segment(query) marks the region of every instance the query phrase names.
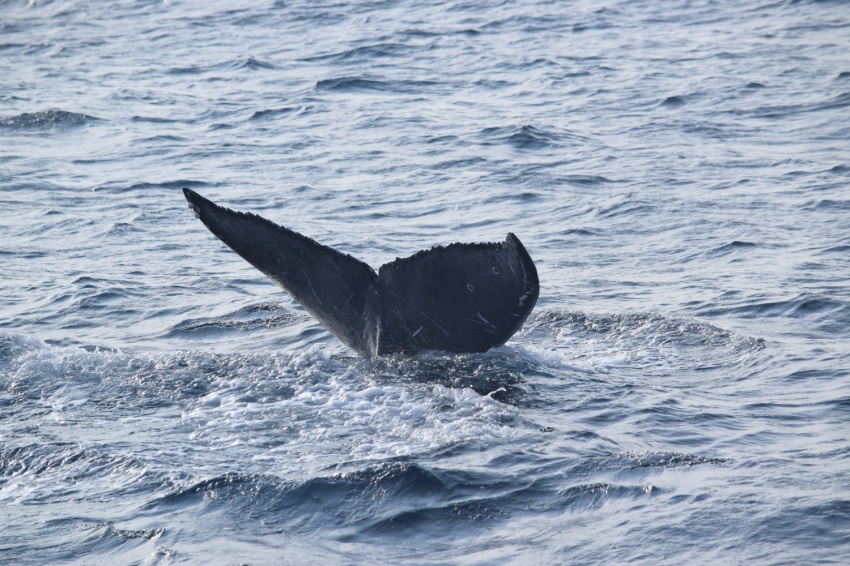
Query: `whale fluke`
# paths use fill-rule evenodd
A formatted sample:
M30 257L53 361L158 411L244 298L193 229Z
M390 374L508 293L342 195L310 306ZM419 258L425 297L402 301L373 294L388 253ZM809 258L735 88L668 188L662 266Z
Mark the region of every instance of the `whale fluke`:
M518 238L510 232L501 243L460 243L435 247L383 265L377 273L365 263L254 214L234 211L218 205L185 187L183 192L195 213L208 229L238 254L281 286L331 333L362 356L377 356L433 350L452 352L482 352L503 344L521 327L533 308L539 295L539 281L534 263Z

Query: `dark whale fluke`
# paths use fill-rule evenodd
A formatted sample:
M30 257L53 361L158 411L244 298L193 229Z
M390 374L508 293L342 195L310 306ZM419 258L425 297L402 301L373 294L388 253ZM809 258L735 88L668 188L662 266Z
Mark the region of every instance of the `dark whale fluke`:
M367 264L254 214L238 212L222 207L184 187L183 192L197 216L209 230L237 253L284 288L299 303L341 341L362 355L410 354L426 350L438 350L452 352L482 352L503 344L521 327L533 308L539 295L539 281L534 263L518 238L510 232L503 243L454 244L435 247L383 265L377 274Z

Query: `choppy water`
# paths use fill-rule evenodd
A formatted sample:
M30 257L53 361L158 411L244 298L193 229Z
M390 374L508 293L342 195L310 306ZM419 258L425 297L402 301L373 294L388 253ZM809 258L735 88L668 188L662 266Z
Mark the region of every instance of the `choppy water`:
M789 1L437 2L68 2L0 3L0 560L12 564L343 563L545 564L566 563L846 563L850 558L850 12L844 2ZM377 266L437 243L502 240L509 230L519 235L539 267L542 297L527 324L507 345L483 355L358 360L268 280L215 239L187 210L182 185L234 208L259 213Z

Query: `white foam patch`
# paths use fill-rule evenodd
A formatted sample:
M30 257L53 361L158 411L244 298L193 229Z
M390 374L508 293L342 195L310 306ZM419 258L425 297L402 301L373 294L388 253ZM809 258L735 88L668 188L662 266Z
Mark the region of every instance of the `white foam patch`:
M596 365L577 365L574 361L576 357L574 351L562 348L558 349L549 349L526 344L517 348L517 351L521 351L532 363L550 368L588 374L603 373L608 373L609 370L607 366L611 365L611 359L599 360L584 360Z
M641 375L668 375L678 368L699 367L706 368L708 359L717 368L738 366L741 362L763 346L763 341L738 335L707 323L688 318L678 318L649 313L627 313L619 315L601 315L570 312L549 312L539 316L519 333L524 342L521 348L533 363L555 369L591 374L627 373L635 369Z
M2 376L4 393L18 395L47 412L44 417L54 428L42 432L79 440L84 445L129 440L146 434L173 450L217 452L223 460L262 463L256 470L285 468L304 471L306 462L322 466L348 461L381 459L428 454L468 442L505 442L539 428L521 419L518 409L466 388L456 388L417 379L416 371L388 372L384 365L378 374L370 373L370 366L349 358L332 358L323 347L314 346L299 352L261 352L244 355L177 352L135 355L114 351L88 351L82 348L56 347L26 338L6 335L4 364L10 369ZM156 427L155 433L137 429L139 411L145 411L144 421Z
M0 356L5 367L0 377L0 393L13 400L12 410L25 414L38 414L42 426L24 435L16 434L9 420L3 428L5 450L15 450L14 461L6 468L7 480L0 488L0 502L21 503L44 497L60 500L76 489L107 485L117 489L153 470L170 475L185 467L222 465L248 472L303 473L312 468L350 462L426 454L471 441L503 441L525 434L516 409L468 389L455 389L386 374L368 374L368 365L332 358L319 346L302 351L220 355L197 352L170 352L143 355L52 346L27 337L0 334ZM143 460L124 455L128 443L146 455Z
M293 394L284 398L255 400L250 387L232 387L228 384L203 398L184 414L184 418L196 427L190 438L194 442L215 449L241 444L272 445L268 451L255 454L254 458L259 460L300 458L311 459L328 456L338 461L353 457L361 459L379 459L425 453L477 438L503 440L522 433L509 423L516 418L518 410L468 389L451 389L438 384L407 383L397 385L378 382L352 368L338 367L330 374L323 372L325 380L314 381L315 365L286 379Z

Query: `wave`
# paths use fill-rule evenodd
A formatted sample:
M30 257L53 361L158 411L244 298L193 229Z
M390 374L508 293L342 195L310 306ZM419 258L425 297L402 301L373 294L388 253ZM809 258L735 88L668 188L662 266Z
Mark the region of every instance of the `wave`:
M215 185L206 182L188 179L176 179L176 180L157 182L144 182L128 184L115 182L102 185L92 189L97 192L122 193L134 191L146 191L157 190L178 191L184 187L197 188L207 188Z
M845 301L814 293L802 293L789 299L770 301L760 301L754 300L744 304L725 307L716 306L707 308L700 313L706 316L731 315L731 314L745 318L760 317L776 317L796 319L800 318L829 316L834 319L850 320L850 305ZM850 330L849 323L846 330Z
M759 244L751 242L736 240L715 248L705 254L709 257L720 257L739 251L753 249L759 247Z
M494 127L483 129L479 135L484 145L501 144L506 144L521 150L533 150L563 145L572 140L584 140L584 138L576 134L564 131L542 129L529 125L520 126Z
M233 312L220 317L210 317L184 320L172 326L164 336L169 338L180 337L186 338L199 337L207 337L229 331L248 332L263 328L278 328L292 325L294 322L307 320L307 317L292 312L279 305L268 303L263 303L243 307Z
M680 467L691 467L701 465L724 465L731 464L730 459L706 457L692 454L673 452L646 452L630 452L597 456L588 459L587 463L590 468L596 471L625 469L630 470L638 470L644 468L663 468L668 469Z
M99 120L98 118L85 114L59 110L46 110L38 112L24 113L10 117L0 118L0 128L15 131L33 131L58 130L62 131L82 126Z
M803 208L809 210L819 210L834 211L838 212L843 211L850 211L850 199L825 199L821 200L808 202L803 205Z
M290 116L300 115L304 113L307 107L285 107L281 108L277 108L255 111L249 119L252 120L271 119L283 116L292 115Z
M295 532L310 532L320 528L348 526L351 518L379 501L396 501L400 504L415 505L415 501L440 496L447 497L450 491L436 476L420 466L410 463L388 463L379 466L330 476L319 476L300 482L284 481L271 475L229 473L203 480L153 500L144 506L147 511L167 512L193 506L204 506L207 513L218 508L230 515L243 513L249 518L260 519L268 526L286 525Z
M425 80L387 80L353 76L319 80L314 87L318 91L351 93L356 92L393 92L415 94L420 93L424 90L439 84L433 81Z
M563 175L557 178L558 180L566 183L581 186L591 186L617 182L619 182L599 175Z
M405 44L388 42L386 43L379 43L361 46L336 52L311 56L301 60L306 62L329 61L346 61L350 60L361 61L368 61L374 59L398 57L409 55L413 51L421 48Z
M797 115L807 114L842 109L850 106L850 92L845 92L837 95L829 99L816 102L809 102L797 104L793 104L769 106L762 106L744 110L730 110L724 112L738 115L744 115L769 119L778 119L791 117Z
M9 504L25 503L32 504L72 500L80 490L92 485L101 485L104 479L109 478L109 493L120 494L142 479L146 467L144 461L131 455L118 455L94 446L86 446L73 442L56 441L0 447L0 488L0 501ZM104 497L110 494L102 493Z
M677 108L686 105L686 97L682 96L669 96L663 100L659 105L662 106L672 108Z
M389 462L343 473L315 477L300 481L287 481L271 475L229 473L202 480L150 501L144 507L145 515L163 515L193 509L195 514L213 518L215 523L228 523L238 516L245 530L311 535L319 531L342 542L403 541L407 544L418 538L443 538L456 531L462 532L495 527L499 522L523 516L577 512L600 508L617 500L643 501L660 493L659 489L637 484L575 480L567 487L559 487L562 476L573 473L575 461L560 460L561 472L554 474L531 474L530 478L517 478L493 468L477 472L449 469L432 470L414 462Z
M251 71L268 70L274 70L278 68L274 63L251 57L247 57L222 62L211 65L180 67L172 68L168 73L174 75L201 75L214 72L247 70Z

